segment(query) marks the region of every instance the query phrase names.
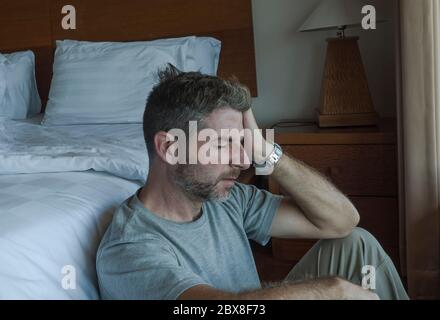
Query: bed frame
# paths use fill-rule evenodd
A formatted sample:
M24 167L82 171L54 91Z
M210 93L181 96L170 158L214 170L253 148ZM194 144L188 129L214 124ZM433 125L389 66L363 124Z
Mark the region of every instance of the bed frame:
M43 104L42 113L47 101L52 74L53 55L55 46L55 40L66 39L97 41L134 41L191 35L212 36L222 41L222 49L218 74L223 77L236 76L249 87L254 97L257 93L251 0L68 0L1 0L0 5L0 52L4 53L28 49L33 50L36 56L36 74L39 91ZM64 5L73 5L76 10L76 30L64 30L61 25L62 18L66 15L61 12Z

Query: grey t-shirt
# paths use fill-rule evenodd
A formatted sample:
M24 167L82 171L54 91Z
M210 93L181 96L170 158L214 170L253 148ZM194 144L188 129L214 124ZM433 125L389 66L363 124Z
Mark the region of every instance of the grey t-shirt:
M218 289L236 293L260 288L261 286L248 239L251 239L265 246L270 238L270 229L274 215L280 203L282 197L257 188L253 186L236 183L225 201L205 201L202 206L202 213L197 220L185 223L174 222L157 216L144 207L136 194L124 202L117 210L101 242L97 255L97 272L102 299L175 299L186 290L198 284L206 284Z

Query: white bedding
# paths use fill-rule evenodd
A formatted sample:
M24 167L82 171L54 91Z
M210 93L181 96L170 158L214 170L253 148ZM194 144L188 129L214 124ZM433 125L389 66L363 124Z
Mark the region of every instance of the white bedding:
M143 137L142 124L116 124L94 125L76 125L49 127L42 126L36 121L17 121L0 118L0 174L82 171L92 169L98 171L108 172L114 175L128 179L139 180L145 179L148 168L148 157Z
M145 180L148 168L148 163L141 125L84 125L57 127L43 127L36 123L0 119L0 299L99 299L95 271L95 251L115 208L138 189ZM64 266L75 267L76 289L64 289L62 285L65 276L62 272Z

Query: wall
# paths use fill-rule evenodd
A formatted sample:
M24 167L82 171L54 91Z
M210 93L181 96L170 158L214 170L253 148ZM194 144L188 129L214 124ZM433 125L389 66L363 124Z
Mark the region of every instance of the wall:
M296 31L321 0L252 0L258 88L260 94L253 101L253 107L257 120L261 126L268 126L282 119L315 118L315 110L318 106L326 49L326 38L335 36L337 32L329 31L302 33ZM378 0L368 2L376 6L378 16L383 17L388 21L377 25L377 30L370 30L354 29L348 30L347 35L356 35L360 37L359 44L364 63L375 108L381 116L395 116L395 42L396 0Z

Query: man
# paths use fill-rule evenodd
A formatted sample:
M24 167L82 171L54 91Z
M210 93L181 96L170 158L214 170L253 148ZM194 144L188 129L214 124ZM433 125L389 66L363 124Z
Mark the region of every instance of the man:
M149 175L146 184L122 204L117 211L101 243L97 256L97 273L102 297L106 299L396 299L408 299L395 267L390 259L372 235L356 226L359 221L358 212L349 200L327 180L314 170L284 153L278 145L264 139L258 131L252 142L252 152L245 152L242 143L222 134L225 129L259 129L250 108L249 90L236 81L228 81L194 72L183 73L170 66L160 73L160 81L150 93L144 116L144 134L150 159ZM321 239L292 270L283 282L262 288L258 276L248 238L265 246L272 236L288 238L306 238ZM196 150L176 148L177 139L170 138L170 132L179 128L186 133L188 142L197 132L189 129L189 121L197 121L199 130L208 129L218 134L218 138L207 141L209 148L228 160L219 164L202 162L199 157L196 164L171 162L177 151L181 159L189 160L192 151L198 154L203 145L198 140ZM282 197L254 187L235 182L241 170L246 169L251 156L253 161L271 168L272 176L283 188L290 197ZM374 290L365 289L361 286L364 267L375 274L368 283Z

